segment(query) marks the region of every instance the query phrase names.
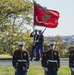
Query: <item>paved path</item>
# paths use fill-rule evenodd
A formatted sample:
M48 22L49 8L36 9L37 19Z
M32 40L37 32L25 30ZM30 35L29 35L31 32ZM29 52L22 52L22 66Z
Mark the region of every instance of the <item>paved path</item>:
M12 66L12 60L0 60L0 66ZM67 58L61 58L60 65L63 66L68 66L69 64L69 59ZM32 60L34 61L30 61L30 66L41 66L41 61L36 61Z

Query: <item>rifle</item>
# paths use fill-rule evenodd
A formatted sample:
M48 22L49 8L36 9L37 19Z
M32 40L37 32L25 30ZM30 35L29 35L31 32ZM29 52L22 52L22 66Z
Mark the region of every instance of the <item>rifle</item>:
M45 28L42 33L43 34L46 29L47 28Z

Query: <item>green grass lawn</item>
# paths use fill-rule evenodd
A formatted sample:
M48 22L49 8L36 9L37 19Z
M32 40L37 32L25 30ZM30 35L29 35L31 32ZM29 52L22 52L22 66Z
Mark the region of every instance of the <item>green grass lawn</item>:
M44 75L44 71L43 71L42 67L34 66L35 67L30 67L28 74L29 75ZM14 72L13 67L0 67L0 75L15 75ZM59 71L59 74L57 75L70 75L70 71L68 66L62 66Z

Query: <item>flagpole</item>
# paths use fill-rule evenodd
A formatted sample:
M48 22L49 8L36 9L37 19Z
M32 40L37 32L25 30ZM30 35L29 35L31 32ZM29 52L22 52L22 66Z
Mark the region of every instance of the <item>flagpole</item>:
M43 34L46 29L47 28L45 28L42 33Z
M33 14L33 32L34 30L34 12ZM33 4L34 4L34 0L33 0Z

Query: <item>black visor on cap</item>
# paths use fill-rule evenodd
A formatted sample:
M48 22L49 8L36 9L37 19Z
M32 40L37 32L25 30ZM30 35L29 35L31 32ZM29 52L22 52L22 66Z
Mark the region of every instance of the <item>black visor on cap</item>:
M22 47L25 45L18 45Z
M54 44L50 44L50 46L54 46Z

